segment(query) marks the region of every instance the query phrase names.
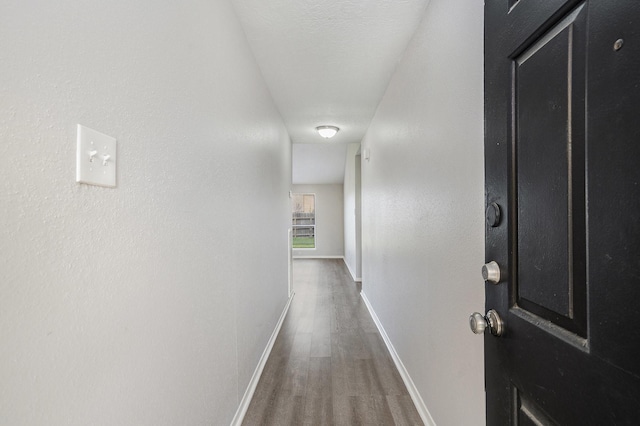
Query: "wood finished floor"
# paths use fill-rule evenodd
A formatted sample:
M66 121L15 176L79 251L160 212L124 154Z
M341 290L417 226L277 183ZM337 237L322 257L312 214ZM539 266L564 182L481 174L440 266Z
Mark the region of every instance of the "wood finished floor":
M295 259L294 264L294 299L263 372L242 425L423 425L418 413L378 331L359 293L361 289L353 282L342 259Z

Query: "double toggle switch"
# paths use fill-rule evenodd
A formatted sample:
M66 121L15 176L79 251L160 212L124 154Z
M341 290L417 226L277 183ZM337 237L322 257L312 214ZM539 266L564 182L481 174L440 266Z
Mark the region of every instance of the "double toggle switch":
M77 168L76 181L81 183L109 187L116 187L116 139L81 125L78 125L77 146Z
M111 155L105 153L101 156L102 160L102 164L103 166L107 166L108 161L111 159ZM89 162L94 162L95 158L98 153L98 151L97 150L93 150L89 152Z

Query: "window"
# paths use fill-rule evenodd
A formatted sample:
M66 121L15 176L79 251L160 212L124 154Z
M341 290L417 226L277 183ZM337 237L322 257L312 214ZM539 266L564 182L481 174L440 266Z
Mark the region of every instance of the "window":
M315 249L315 194L305 194L299 193L293 194L292 219L292 234L293 242L292 247L295 249L303 248L304 249Z

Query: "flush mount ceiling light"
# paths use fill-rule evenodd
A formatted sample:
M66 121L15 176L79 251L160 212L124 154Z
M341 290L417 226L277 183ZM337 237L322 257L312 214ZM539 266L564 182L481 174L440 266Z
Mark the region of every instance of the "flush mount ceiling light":
M325 126L320 126L316 127L317 132L324 138L331 138L335 136L340 129L336 126L332 126L324 125Z

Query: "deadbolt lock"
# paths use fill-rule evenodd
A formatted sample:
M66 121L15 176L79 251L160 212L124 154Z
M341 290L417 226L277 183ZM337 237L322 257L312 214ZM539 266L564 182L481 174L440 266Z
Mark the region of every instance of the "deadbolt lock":
M499 283L501 275L500 268L497 262L493 261L487 263L482 266L482 276L484 280L495 284Z

